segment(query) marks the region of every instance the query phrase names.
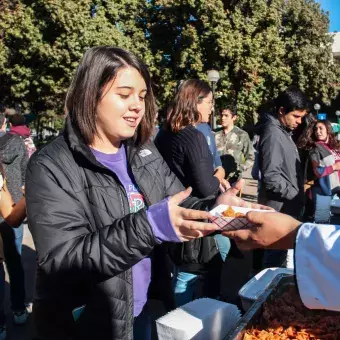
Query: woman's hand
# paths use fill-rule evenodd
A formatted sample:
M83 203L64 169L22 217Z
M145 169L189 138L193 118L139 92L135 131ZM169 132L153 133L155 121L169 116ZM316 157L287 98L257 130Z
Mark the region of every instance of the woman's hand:
M209 212L197 210L188 209L180 207L179 204L183 201L190 196L192 189L188 187L186 190L178 193L170 198L169 203L169 213L171 222L174 227L176 233L179 238L183 241L188 241L196 238L205 236L215 231L220 229L218 226L212 223L203 222L199 222L196 220L203 220L211 218L212 216Z
M239 249L248 250L259 248L281 249L283 250L293 248L298 228L301 223L293 218L287 215L275 212L256 212L252 211L247 214L247 218L254 226L253 228L234 231L230 231L222 232L223 235L228 237L234 239Z
M231 186L229 182L225 179L222 179L220 182L220 189L223 194L226 190L227 190L231 188Z
M225 171L223 167L222 166L218 166L215 170L214 175L219 181L221 183L225 176Z
M1 190L0 211L0 215L5 219L6 223L13 227L17 227L21 225L26 216L26 204L25 199L23 196L17 204L15 204L7 187L6 182Z
M340 162L336 162L336 163L332 165L333 171L339 171L340 169Z
M222 204L235 206L248 208L257 209L269 210L273 210L272 208L262 205L254 203L247 202L236 196L243 189L245 185L245 181L244 179L240 179L228 190L224 193L219 196L216 201L216 205L218 205Z

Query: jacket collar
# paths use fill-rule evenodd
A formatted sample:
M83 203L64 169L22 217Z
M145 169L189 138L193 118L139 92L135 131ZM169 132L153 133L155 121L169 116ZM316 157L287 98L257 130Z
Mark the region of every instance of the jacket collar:
M95 157L91 151L90 147L87 145L77 129L73 125L70 117L68 116L66 119L64 133L64 137L70 148L75 154L79 155L87 161L96 166L105 169L107 168L97 161ZM135 157L140 149L140 147L136 147L133 143L133 139L128 139L130 140L124 141L125 148L126 150L128 163L132 166L132 165L136 165L138 167L142 165Z
M276 116L272 115L268 115L267 118L269 123L273 124L282 130L287 133L291 136L292 135L292 131L286 128L279 120Z

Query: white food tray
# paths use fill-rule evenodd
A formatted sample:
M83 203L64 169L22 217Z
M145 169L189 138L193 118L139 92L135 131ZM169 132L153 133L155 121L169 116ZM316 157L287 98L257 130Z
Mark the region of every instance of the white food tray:
M234 230L245 229L252 227L252 224L244 217L225 217L221 214L225 211L230 207L229 205L219 205L209 212L215 217L210 220L219 226L221 230L228 231ZM245 215L250 211L267 212L274 212L271 210L266 210L247 208L241 207L231 206L236 213L241 213Z

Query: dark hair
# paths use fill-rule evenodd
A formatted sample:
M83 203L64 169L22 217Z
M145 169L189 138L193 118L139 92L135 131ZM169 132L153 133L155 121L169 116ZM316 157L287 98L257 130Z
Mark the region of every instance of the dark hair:
M297 110L301 111L305 110L309 111L310 104L308 99L304 93L302 91L295 87L291 86L292 87L288 87L285 91L281 92L278 96L274 101L274 104L276 109L276 113L278 113L281 107L286 115L290 112Z
M303 149L308 145L308 141L310 141L313 133L312 129L314 124L317 120L314 114L313 113L309 113L302 119L302 123L293 131L293 133L292 137L298 148Z
M6 113L6 109L5 105L1 104L0 105L0 114L5 114Z
M9 117L9 122L14 126L26 125L25 124L25 117L23 115L19 114L14 114Z
M88 49L81 60L68 91L65 106L65 112L70 116L72 123L79 131L86 144L91 144L97 132L96 123L96 113L97 107L103 95L103 91L108 83L115 79L119 70L129 67L135 68L143 78L147 87L147 92L145 98L145 113L137 129L134 139L136 144L143 144L149 139L153 130L155 113L155 104L150 75L146 65L133 54L121 48L108 46L101 46Z
M0 113L0 126L1 128L3 124L4 124L6 117L4 113Z
M171 131L175 132L179 131L186 126L195 124L201 120L201 116L197 108L197 104L201 103L205 97L207 97L212 90L208 83L204 81L196 79L191 79L182 82L179 86L176 94L174 99L170 105L167 114L166 125Z
M315 135L316 128L319 123L323 124L326 128L327 133L328 137L328 144L331 149L335 149L340 150L340 143L337 139L333 131L331 123L327 120L316 120L313 124L312 123L308 129L304 137L300 139L297 146L302 149L309 150L315 147L316 142L318 141Z
M231 112L232 116L236 116L238 115L237 111L236 106L225 106L227 107L223 107L221 111L221 115L222 113L222 112L227 110Z

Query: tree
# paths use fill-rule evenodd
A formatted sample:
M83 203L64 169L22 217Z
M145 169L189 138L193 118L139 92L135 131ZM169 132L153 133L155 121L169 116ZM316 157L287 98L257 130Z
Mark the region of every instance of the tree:
M61 112L66 91L73 73L86 48L97 45L117 45L131 50L143 59L149 67L153 76L155 91L159 106L164 107L173 96L175 87L180 80L190 78L206 79L206 71L212 67L220 71L221 79L218 85L218 106L236 105L240 116L239 124L256 122L259 107L277 95L279 91L292 84L298 85L314 100L328 104L338 91L339 70L331 60L331 37L328 33L328 17L314 0L146 0L142 1L136 0L3 0L0 9L0 91L3 101L12 104L16 101L26 103L39 112Z
M90 47L98 45L116 45L132 50L148 60L150 59L147 46L142 43L146 42L144 32L136 23L135 17L132 13L138 16L143 10L144 4L137 0L101 1L94 2L87 0L72 1L66 0L4 0L0 9L0 91L4 102L13 105L15 101L26 103L34 110L38 112L62 113L64 98L72 76L85 50Z
M206 70L213 67L220 71L221 77L218 91L223 94L219 99L219 105L236 104L240 117L240 124L256 121L258 109L264 102L276 96L279 91L292 84L298 85L313 99L317 99L327 103L336 95L337 88L333 85L339 73L331 60L331 37L328 33L328 17L314 0L249 0L227 1L155 0L152 9L153 13L148 27L151 38L151 45L158 58L159 67L157 75L158 82L162 88L161 94L164 101L173 95L171 91L179 79L194 77L205 78Z

